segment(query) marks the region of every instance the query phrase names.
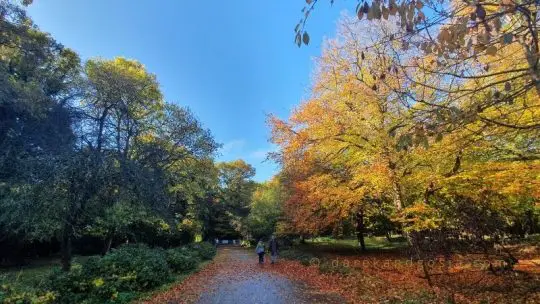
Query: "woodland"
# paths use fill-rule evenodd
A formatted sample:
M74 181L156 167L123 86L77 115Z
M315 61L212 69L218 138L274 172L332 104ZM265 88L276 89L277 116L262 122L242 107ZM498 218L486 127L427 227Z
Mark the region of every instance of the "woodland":
M38 28L25 11L31 1L0 0L0 303L130 303L205 267L216 253L214 239L241 240L245 248L276 235L286 261L273 271L301 279L323 291L339 293L352 303L533 303L540 302L540 20L538 0L457 1L453 0L385 0L361 1L337 22L336 36L326 40L316 61L308 96L297 104L289 117L267 116L269 139L278 149L266 157L280 166L279 172L267 182L255 182L255 168L243 160L218 162L220 144L189 108L165 100L157 78L140 62L122 57L81 60L78 54ZM310 47L310 16L322 10L321 0L307 0L291 38L298 47ZM389 260L403 262L395 270L381 264Z

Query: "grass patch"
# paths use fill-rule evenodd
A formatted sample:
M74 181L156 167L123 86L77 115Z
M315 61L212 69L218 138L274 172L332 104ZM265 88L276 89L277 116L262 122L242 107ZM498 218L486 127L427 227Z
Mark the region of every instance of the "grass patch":
M357 255L361 252L356 239L335 239L328 237L318 237L316 238L308 239L305 244L300 246L303 250L307 250L313 252L328 253L344 255ZM406 248L408 245L404 238L400 236L401 237L394 237L390 243L385 237L366 237L365 242L367 251L397 251Z

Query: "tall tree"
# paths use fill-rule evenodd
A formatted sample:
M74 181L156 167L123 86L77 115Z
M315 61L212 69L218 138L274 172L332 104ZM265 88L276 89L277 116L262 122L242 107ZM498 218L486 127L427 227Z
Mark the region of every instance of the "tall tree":
M219 175L219 184L220 188L218 196L219 200L214 207L214 219L211 221L215 223L215 235L219 237L236 237L246 235L247 231L245 224L245 219L249 213L252 194L255 188L255 183L252 179L255 174L255 169L243 160L230 161L217 164Z
M285 200L286 195L285 190L278 177L274 177L269 181L257 185L257 186L252 196L252 200L250 206L250 212L246 220L249 233L253 239L258 239L264 237L269 238L276 230L277 223L281 219L283 210L282 205Z
M461 233L476 235L478 243L488 234L493 240L501 238L506 225L476 225L472 222L501 223L512 218L511 209L517 210L522 201L534 201L537 194L531 189L536 185L538 144L535 138L537 131L532 129L515 129L474 119L460 121L445 129L445 136L437 135L438 117L417 115L424 105L413 102L397 92L411 92L422 95L426 102L440 98L437 90L413 87L403 72L393 70L394 62L400 59L391 46L382 44L368 54L363 52L362 42L385 34L377 30L371 30L345 19L338 38L329 42L320 60L310 99L302 104L286 122L271 116L270 122L273 128L273 141L282 148L277 156L291 182L292 194L285 209L291 223L300 232L323 232L331 224L339 225L341 221L358 211L369 214L371 208L380 208L382 202L393 200L393 219L403 227L420 259L426 258L425 253L438 251L424 242L428 238L434 239L444 234L440 244L442 250L448 250L450 240ZM520 109L521 104L507 104L505 110L509 112ZM506 182L500 184L491 179L496 175ZM465 204L474 204L476 208L464 209ZM528 95L522 97L522 102L529 103ZM489 214L496 214L499 218L490 220ZM477 82L471 81L463 86L474 86ZM358 228L365 227L363 221L358 221ZM505 177L515 176L511 184ZM440 80L436 77L429 80L435 83ZM514 172L518 168L523 171L518 175ZM356 214L356 219L362 219L362 214ZM531 205L525 209L535 208Z
M75 98L80 96L80 74L79 57L72 51L64 47L47 34L40 31L22 9L11 1L0 1L0 206L0 214L1 240L8 238L24 241L50 238L52 232L57 231L57 223L50 219L55 216L53 208L48 209L47 204L40 205L35 203L43 200L51 203L52 195L50 186L55 174L61 168L74 146L75 138L71 125L77 118L73 110Z

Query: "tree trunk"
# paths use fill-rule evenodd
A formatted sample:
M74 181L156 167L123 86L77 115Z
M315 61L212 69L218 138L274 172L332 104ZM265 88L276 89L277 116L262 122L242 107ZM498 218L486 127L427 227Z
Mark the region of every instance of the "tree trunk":
M111 234L107 236L104 243L104 247L102 253L102 255L106 255L110 250L112 245L113 239L113 234Z
M432 287L433 287L433 284L430 273L429 272L429 268L425 259L422 259L422 266L424 274L425 277L427 281L429 286Z
M70 271L71 267L72 257L72 236L70 230L70 229L66 223L62 236L61 243L61 258L62 270L67 272Z
M386 231L385 234L385 236L388 242L393 242L392 237L391 239L391 235L389 231Z
M362 252L365 252L366 250L365 242L364 237L365 228L364 221L364 215L363 211L358 211L356 215L356 231L359 244L360 247Z
M422 236L414 235L408 235L409 239L409 241L412 247L416 254L416 258L420 260L422 265L422 269L425 277L430 287L433 287L433 284L429 270L429 267L427 263L427 256L423 254L422 248L421 247L419 238Z
M400 211L403 209L403 201L401 192L401 188L398 182L395 177L393 177L392 186L394 194L394 203L396 207L397 210Z

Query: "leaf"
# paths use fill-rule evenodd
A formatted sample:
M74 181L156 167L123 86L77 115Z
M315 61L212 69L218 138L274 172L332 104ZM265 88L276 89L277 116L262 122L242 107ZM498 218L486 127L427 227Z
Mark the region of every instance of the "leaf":
M494 45L491 46L486 49L486 54L488 55L495 56L497 53L497 47Z
M424 5L422 1L416 1L416 8L420 10L421 9L422 9Z
M306 45L308 45L310 41L310 38L308 33L306 32L304 32L302 39L303 43Z
M301 34L299 33L297 33L295 37L295 45L296 43L299 48L301 46L302 38Z
M503 36L503 43L508 45L508 44L512 43L513 39L513 34L511 33L505 33Z
M359 20L363 20L362 19L364 15L364 14L363 10L358 10L357 15Z
M374 11L373 7L370 7L367 14L367 20L371 21L372 20L374 19Z
M445 28L441 30L438 37L440 43L448 42L451 38L450 33L448 30L448 29Z

